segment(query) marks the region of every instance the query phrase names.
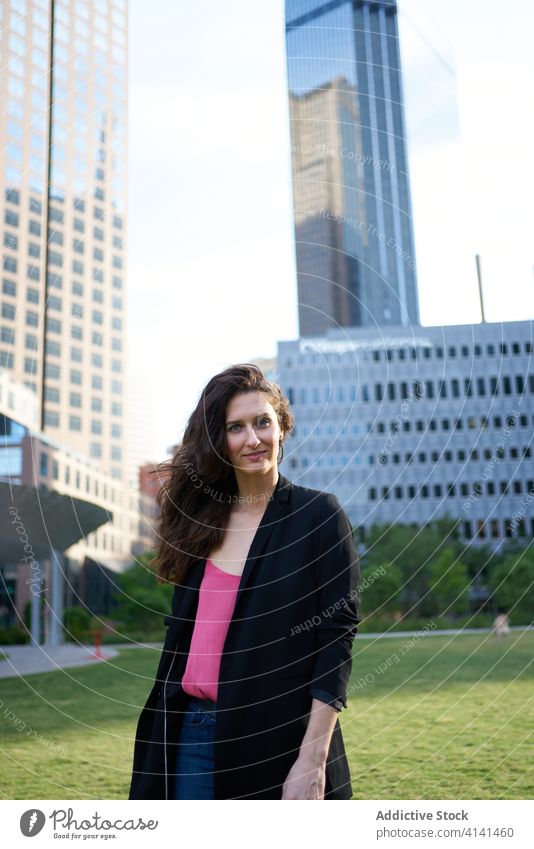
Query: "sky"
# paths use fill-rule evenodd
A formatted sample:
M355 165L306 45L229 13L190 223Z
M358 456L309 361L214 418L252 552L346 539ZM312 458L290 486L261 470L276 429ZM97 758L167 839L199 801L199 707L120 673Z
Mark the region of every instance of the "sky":
M181 436L202 389L211 376L231 364L276 355L276 341L298 337L284 33L283 0L154 0L130 0L128 360L131 379L145 386L148 427L146 460L161 461ZM534 319L534 110L534 62L530 41L534 25L534 4L527 0L399 0L399 20L421 319L422 325L459 324L481 321L474 254L481 254L486 321Z

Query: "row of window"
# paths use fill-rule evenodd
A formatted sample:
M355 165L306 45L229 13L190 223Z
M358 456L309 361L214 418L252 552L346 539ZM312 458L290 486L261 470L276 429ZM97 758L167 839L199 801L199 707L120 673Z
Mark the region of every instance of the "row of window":
M7 302L2 302L0 312L2 318L13 321L15 321L16 313L16 309L15 305ZM83 305L74 302L71 306L71 317L78 319L83 319L84 313ZM39 314L32 311L26 311L26 324L30 326L38 326L39 322ZM62 308L60 299L54 296L49 296L47 304L49 310L61 311ZM104 313L99 310L91 310L91 319L93 324L104 325ZM32 303L39 303L38 290L28 289L27 300ZM120 337L112 337L112 349L116 351L122 351L122 343ZM112 324L114 330L120 330L119 322L116 322ZM61 332L56 330L58 324L53 324L54 332Z
M48 250L48 263L50 266L63 267L64 256L56 251ZM104 262L105 257L104 252L101 248L93 247L93 258L95 261ZM122 257L113 254L112 259L112 267L121 270L123 267L123 262ZM73 246L73 250L79 253L83 254L83 243L74 240ZM79 265L76 269L75 273L84 274L83 266Z
M40 468L40 474L43 478L51 476L53 480L60 481L60 469L58 461L50 458L46 452L41 452L39 464ZM84 488L86 493L100 497L104 499L108 499L108 486L105 482L101 488L98 479L92 478L86 474ZM68 485L73 485L76 489L81 490L82 488L81 472L77 469L73 471L68 463L63 466L63 482ZM116 496L116 490L112 488L109 496L110 500L115 504ZM101 450L101 445L98 443L98 449ZM91 488L91 479L94 485Z
M475 522L466 521L462 523L463 533L465 539L490 539L511 538L515 536L522 537L526 537L528 532L528 524L530 524L530 536L534 538L534 518L528 520L524 518L517 520L511 518L502 520L496 519L491 519L488 521L479 520Z
M16 275L18 268L18 259L8 255L4 255L3 260L3 270ZM27 277L31 279L40 280L40 271L38 266L27 265ZM76 260L72 260L72 273L83 276L85 272L84 264ZM49 252L49 264L63 266L63 260L62 256L53 252ZM103 282L104 276L102 269L93 269L92 279L98 282ZM115 288L122 288L122 279L114 274L112 281ZM118 257L114 257L113 266L116 268L122 268L122 260ZM49 278L57 279L61 280L61 276L55 271L49 273ZM33 250L28 253L36 253ZM116 258L120 262L115 262Z
M60 392L56 387L48 386L45 389L44 395L45 401L60 404ZM69 401L71 408L82 408L82 398L81 393L69 392ZM101 413L104 409L104 402L102 398L95 396L91 396L91 411ZM121 429L120 425L113 424L111 427L111 436L117 438L122 438ZM70 428L79 430L81 428Z
M45 410L44 416L45 424L54 427L60 427L60 413L55 410L48 409ZM82 417L70 414L69 417L69 429L73 431L82 431ZM90 423L90 432L95 435L103 435L103 425L102 420L92 419ZM111 410L112 415L121 415L122 411L121 405L112 401Z
M337 383L335 390L327 384L321 388L317 386L301 386L296 390L292 387L287 387L287 397L291 405L297 403L301 405L329 403L398 401L407 404L425 399L450 398L494 397L500 394L508 396L514 393L521 394L526 390L527 381L523 375L494 375L489 377L481 376L474 378L465 377L462 381L458 378L418 381L406 381L382 383L377 382L373 385L363 384L360 388L355 385L345 386ZM534 373L528 376L528 391L534 394Z
M16 282L8 278L4 278L2 284L2 293L12 296L16 296ZM49 273L47 275L49 288L59 289L63 289L62 279L61 275ZM40 277L39 266L27 266L27 279L39 281ZM71 290L74 295L83 296L84 292L84 284L76 280L72 284ZM102 270L94 269L92 278L92 282L103 282L104 278ZM120 290L122 289L122 278L113 275L112 282L113 287ZM103 292L99 289L93 289L93 300L103 302ZM122 309L122 300L114 295L111 306L116 309ZM4 270L12 271L13 267L9 263L9 268ZM83 274L83 267L78 273Z
M422 359L466 358L488 356L499 356L529 354L534 352L534 343L530 341L515 341L496 343L476 343L472 347L466 344L445 346L441 345L420 347L353 351L344 353L312 354L302 354L285 357L285 366L290 368L296 365L323 365L326 360L329 364L342 363L353 363L356 357L371 362L405 361L409 359L415 360Z
M487 430L491 425L491 418L487 416L469 416L465 419L460 418L454 419L443 418L440 422L433 418L426 420L419 419L415 421L415 431L420 432L430 431L434 432L438 431L445 432L453 430ZM493 424L495 428L513 428L518 424L522 427L529 427L529 418L525 413L518 416L510 415L504 417L497 415L493 417ZM381 434L386 433L386 423L381 421L374 425L368 422L367 429L369 433L373 430ZM391 422L389 433L401 432L401 422L396 419ZM411 420L404 420L402 424L402 430L409 433L413 430ZM534 426L534 414L531 420Z
M45 366L45 376L55 380L59 380L61 376L61 367L55 363L47 362ZM25 357L24 362L24 370L26 374L34 375L38 373L38 359L30 357ZM4 351L0 350L0 357L3 367L11 369L14 367L13 353L9 351ZM76 385L82 385L82 372L71 368L70 373L70 383ZM92 368L103 368L103 356L92 352L90 364ZM122 365L120 360L112 359L111 364L112 372L120 374L122 371Z
M5 190L5 197L6 201L14 205L20 205L20 192L18 189L10 188ZM56 207L51 206L48 212L49 216L49 220L58 223L64 223L65 217L64 212ZM41 201L34 197L30 197L29 202L29 208L30 212L38 214L42 213L43 206ZM75 198L73 206L78 213L83 213L88 211L85 199L81 198ZM98 206L93 206L93 215L96 220L105 221L105 213L103 208ZM112 220L113 226L118 229L123 229L123 216L113 215Z
M442 452L436 451L405 452L403 456L400 452L373 454L367 454L367 462L370 466L375 464L384 465L390 463L394 465L415 463L423 464L430 463L434 464L439 463L464 462L468 460L478 461L479 460L494 461L503 459L507 456L512 460L532 457L532 449L528 445L521 448L511 445L506 452L504 446L500 446L494 451L490 448L466 450L460 449L455 452L448 450ZM332 452L326 453L328 449L325 445L325 455L316 457L304 456L292 457L289 462L292 468L302 468L327 466L344 468L353 465L360 465L362 461L359 453L354 453L350 458L347 454L338 455Z
M463 482L457 485L453 483L443 484L438 483L430 485L426 484L418 485L409 485L405 487L398 485L380 488L370 487L368 491L368 497L370 501L383 500L388 500L391 496L397 500L420 498L463 497L472 499L471 503L484 495L520 495L534 493L534 480L524 481L520 480L508 481L497 482L492 481L468 483Z

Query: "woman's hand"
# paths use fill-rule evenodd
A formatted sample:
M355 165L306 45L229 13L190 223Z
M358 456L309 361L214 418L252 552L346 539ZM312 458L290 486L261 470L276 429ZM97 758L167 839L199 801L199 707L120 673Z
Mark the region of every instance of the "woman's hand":
M326 760L318 762L307 759L302 756L299 756L288 774L283 786L282 800L324 800L325 784L325 772Z

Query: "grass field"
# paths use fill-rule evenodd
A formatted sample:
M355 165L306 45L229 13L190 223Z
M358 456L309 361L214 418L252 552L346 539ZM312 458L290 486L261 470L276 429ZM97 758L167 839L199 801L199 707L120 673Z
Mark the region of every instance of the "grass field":
M492 634L428 637L411 643L408 635L395 639L356 639L348 709L340 715L350 765L355 799L510 799L533 798L532 748L534 632L514 632L500 641ZM0 772L0 797L6 799L126 799L129 787L134 731L139 712L151 687L160 650L125 650L111 662L26 677L26 681L7 679L0 681L0 740L3 768Z

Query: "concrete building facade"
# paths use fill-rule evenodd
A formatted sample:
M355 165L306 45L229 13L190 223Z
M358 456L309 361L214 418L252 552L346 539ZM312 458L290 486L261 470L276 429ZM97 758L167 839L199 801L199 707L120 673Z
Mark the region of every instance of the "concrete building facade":
M534 464L532 460L534 424L534 324L530 321L471 325L415 327L408 333L401 327L378 330L346 328L315 337L280 342L278 349L279 382L290 400L297 426L285 449L288 476L302 485L335 492L364 540L366 530L374 523L415 523L420 525L445 515L455 518L463 539L498 546L506 539L534 537Z

